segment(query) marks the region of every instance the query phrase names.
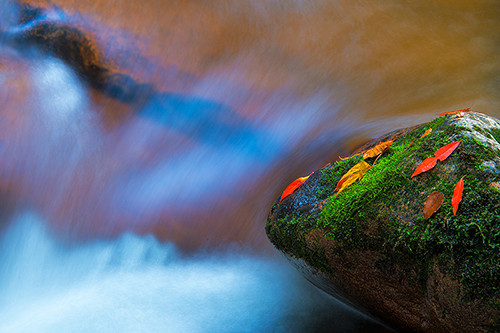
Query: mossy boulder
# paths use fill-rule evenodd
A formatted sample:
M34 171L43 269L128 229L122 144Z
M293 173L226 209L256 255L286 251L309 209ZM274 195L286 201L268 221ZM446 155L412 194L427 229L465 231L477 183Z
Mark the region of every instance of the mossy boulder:
M373 158L365 160L373 166L362 178L339 193L334 189L342 176L352 167L363 159L362 155L354 156L314 172L294 193L273 205L266 224L267 235L276 248L288 258L318 287L384 321L394 328L406 331L451 332L494 332L500 329L500 120L479 113L463 112L440 117L429 123L392 132L365 145L361 150L366 150L383 141L394 140L392 146L377 159ZM414 177L410 177L420 163L445 144L461 140L459 146L446 160L438 162L433 169ZM429 218L424 220L423 209L427 196L434 191L443 192L445 203ZM451 201L455 186L462 176L464 180L463 198L454 216ZM424 132L430 128L433 132L423 137Z

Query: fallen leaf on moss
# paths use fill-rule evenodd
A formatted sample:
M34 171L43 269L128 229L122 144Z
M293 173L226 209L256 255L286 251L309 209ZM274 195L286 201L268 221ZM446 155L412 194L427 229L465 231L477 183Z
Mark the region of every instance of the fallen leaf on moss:
M452 111L444 112L439 114L439 116L442 116L447 115L454 114L462 112L466 112L470 111L471 107L468 107L468 108Z
M348 156L349 157L344 157L338 156L341 161L343 161L359 155L363 154L363 152L360 152L360 153Z
M434 155L438 160L443 161L450 156L453 151L457 148L461 141L462 140L454 142L453 142L442 147L436 151Z
M304 177L301 177L292 182L284 191L280 199L280 202L295 191L296 189L302 185L309 176L313 174L312 173L309 175Z
M364 152L363 157L363 159L372 158L370 157L375 157L381 154L385 151L392 145L393 141L391 140L389 141L387 141L381 142L372 148Z
M352 184L356 181L362 178L364 175L372 166L367 163L363 161L354 166L350 169L349 169L347 173L343 175L339 182L337 184L336 188L337 194Z
M386 150L392 145L393 141L392 140L388 141L381 142L372 148L361 152L357 154L351 155L347 157L343 157L339 156L339 159L342 161L346 160L359 155L363 154L363 159L365 159L378 156Z
M434 191L427 197L425 202L424 203L423 215L425 220L429 219L441 206L444 200L444 196L442 192Z
M421 173L431 170L436 164L438 160L443 161L450 156L453 151L457 148L461 141L453 142L442 147L437 150L434 154L434 156L426 158L417 168L412 175L411 178Z
M451 201L453 209L453 214L456 215L456 211L457 213L459 203L461 202L463 189L464 185L463 180L464 177L462 177L457 183L454 190L453 196Z
M432 128L428 128L430 129L427 129L424 133L420 138L420 139L426 136L432 132Z
M337 194L339 193L346 188L351 185L356 181L362 178L364 174L365 173L359 172L355 172L357 173L352 174L344 179L341 179L337 185L338 185L337 190Z
M411 176L411 178L421 173L431 170L435 166L437 162L437 158L434 156L433 156L425 159L417 168Z

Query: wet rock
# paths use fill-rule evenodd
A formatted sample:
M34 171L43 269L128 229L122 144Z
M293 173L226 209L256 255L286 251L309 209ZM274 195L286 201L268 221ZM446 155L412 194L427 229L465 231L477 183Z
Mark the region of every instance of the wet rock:
M270 212L266 226L267 235L276 248L280 251L312 282L320 288L398 329L422 332L494 332L500 330L500 177L497 169L500 153L500 120L478 113L471 112L444 116L426 124L392 132L364 146L361 150L365 150L391 138L395 142L376 162L374 158L365 160L373 166L363 178L336 195L335 186L344 173L363 159L361 154L314 172L296 191L281 202L277 201ZM462 139L457 149L445 161L439 161L433 169L414 177L410 177L419 164L442 146ZM426 221L423 215L424 201L435 190L444 194L444 204ZM453 214L451 202L455 185L463 175L465 186L457 214ZM422 139L422 134L430 127L434 130Z
M104 55L94 37L87 31L77 26L73 26L64 19L65 13L56 8L39 8L22 2L18 7L19 15L18 24L11 27L5 31L0 31L0 38L19 49L29 50L33 48L63 61L77 72L80 77L95 89L110 97L126 103L141 101L147 99L154 93L154 89L151 85L137 82L130 76L119 72L113 62Z

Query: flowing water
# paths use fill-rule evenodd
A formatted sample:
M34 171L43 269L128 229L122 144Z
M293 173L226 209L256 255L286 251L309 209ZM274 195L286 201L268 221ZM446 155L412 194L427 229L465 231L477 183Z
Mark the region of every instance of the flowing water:
M312 287L277 254L263 233L267 211L286 186L297 177L306 175L372 137L392 129L428 121L441 112L468 107L495 116L500 116L500 52L500 4L496 1L284 1L280 0L228 1L179 0L115 1L37 0L29 3L48 9L40 20L58 21L76 27L91 36L114 69L154 88L141 104L122 102L92 88L67 62L36 47L20 47L0 38L0 332L119 332L360 331L384 331L383 327L347 308ZM30 27L17 25L18 5L12 1L0 0L0 29L11 34Z

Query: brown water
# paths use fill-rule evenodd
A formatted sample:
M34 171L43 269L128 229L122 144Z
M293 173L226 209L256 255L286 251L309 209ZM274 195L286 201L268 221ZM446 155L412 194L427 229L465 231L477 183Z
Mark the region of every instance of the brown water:
M238 149L248 144L244 139L230 147L218 142L216 148L194 135L206 119L193 119L174 133L165 125L135 115L136 110L122 103L110 101L83 86L79 101L85 105L70 105L86 120L67 119L65 131L70 138L54 138L52 125L34 118L31 113L41 117L36 94L51 95L29 76L38 70L40 60L4 53L2 63L4 105L1 116L11 124L3 134L9 144L9 159L37 164L37 176L29 176L24 169L34 167L17 163L3 178L10 192L19 193L21 202L33 203L53 220L67 225L68 219L85 231L110 233L132 228L142 232L153 230L163 238L172 239L189 247L235 241L259 248L267 245L262 228L268 208L288 182L333 160L336 155L383 131L432 119L439 112L472 106L474 110L496 115L499 103L498 87L500 74L498 61L500 5L495 1L369 1L148 1L58 1L53 2L67 14L64 20L89 32L121 72L130 74L140 82L152 83L160 91L178 93L191 98L202 98L223 104L254 126L256 135L264 133L272 151L264 156L247 156ZM131 170L143 181L157 182L148 175L165 172L164 186L173 189L159 189L151 206L126 195L127 190L134 196L140 184L129 187ZM17 146L22 141L36 152L40 146L49 151L42 158L51 160L40 166L38 153L22 156L27 150ZM80 156L69 156L76 153L70 140L79 141ZM58 140L64 141L69 154L62 154ZM46 1L29 1L38 6L47 6ZM65 180L61 180L61 171L67 174Z
M37 52L0 45L0 190L4 220L30 209L61 237L81 241L103 236L118 236L129 230L140 234L151 233L188 251L223 247L235 243L253 252L275 254L263 231L268 208L294 178L306 175L370 138L389 130L428 121L439 113L472 106L472 110L500 116L500 82L500 3L496 1L279 1L198 1L52 0L64 12L58 18L89 33L117 70L143 83L152 83L158 92L178 94L188 102L165 112L165 100L154 100L140 107L113 100L88 87L61 61ZM12 3L0 0L2 29L10 29L15 12ZM57 12L46 0L28 2Z

